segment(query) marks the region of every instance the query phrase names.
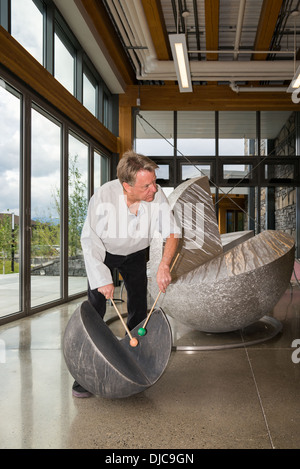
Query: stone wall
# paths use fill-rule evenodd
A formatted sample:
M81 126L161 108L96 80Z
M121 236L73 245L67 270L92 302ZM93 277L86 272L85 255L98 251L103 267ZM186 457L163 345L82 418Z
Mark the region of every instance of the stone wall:
M267 177L269 181L271 178L282 179L282 187L275 187L275 229L287 233L296 239L296 189L293 187L284 186L284 180L294 177L293 170L293 166L288 164L282 164L278 165L274 164L274 166L269 164ZM274 150L270 152L270 156L280 156L284 159L295 155L295 116L293 113L279 133L277 137L274 141ZM266 218L267 214L266 211L267 207L266 200L266 196L267 192L265 187L262 187L260 197L260 212L261 222L260 231L267 229ZM266 155L266 148L262 147L261 152L262 156ZM245 217L245 229L248 229L248 217ZM248 205L246 199L246 211ZM256 197L258 188L256 188Z
M54 259L54 260L42 263L38 266L31 268L31 275L60 276L60 259ZM85 277L86 275L84 260L82 256L78 256L69 258L68 263L68 276Z
M284 187L282 188L276 188L275 193L275 229L281 231L285 232L291 235L296 240L296 189L291 187Z
M292 187L284 187L284 181L283 186L275 188L275 229L287 233L296 239L296 189ZM293 156L296 154L295 147L295 116L294 112L279 133L278 137L275 142L275 155L283 157ZM274 165L274 177L283 179L293 178L293 168L290 164Z

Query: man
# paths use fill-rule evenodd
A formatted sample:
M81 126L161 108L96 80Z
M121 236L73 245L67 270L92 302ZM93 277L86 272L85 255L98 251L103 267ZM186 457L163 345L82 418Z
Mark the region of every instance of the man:
M153 161L146 157L129 150L122 157L117 168L117 179L104 184L94 195L90 201L86 220L82 232L81 241L89 284L88 289L88 299L100 315L104 317L106 309L106 300L112 298L114 293L114 286L112 278L112 269L117 268L122 276L127 292L127 306L128 314L127 325L130 331L147 317L147 296L146 253L152 239L158 231L165 240L163 255L158 269L156 279L159 290L164 293L171 281L170 265L176 251L181 232L176 223L166 198L162 190L156 183L156 176L155 171L158 167ZM90 395L75 382L73 386L73 395L77 397L86 397Z

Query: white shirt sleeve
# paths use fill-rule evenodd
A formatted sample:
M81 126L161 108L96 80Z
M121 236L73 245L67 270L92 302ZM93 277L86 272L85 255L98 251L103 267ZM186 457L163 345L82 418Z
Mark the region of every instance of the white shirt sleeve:
M97 234L95 228L96 213L95 208L95 198L92 197L89 204L87 216L82 231L81 238L81 242L85 263L86 270L91 290L113 283L112 277L109 268L104 263L106 254L106 250L99 235L99 223L97 226Z

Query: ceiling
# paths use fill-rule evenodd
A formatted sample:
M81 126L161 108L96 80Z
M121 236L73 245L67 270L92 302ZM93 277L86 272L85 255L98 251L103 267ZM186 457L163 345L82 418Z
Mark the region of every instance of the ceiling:
M147 84L163 85L167 83L176 83L176 74L169 43L168 34L184 33L186 37L193 87L211 84L226 84L236 91L276 88L286 90L298 65L297 55L300 44L300 1L294 0L125 0L54 0L57 6L107 84L113 93L124 93L128 85Z

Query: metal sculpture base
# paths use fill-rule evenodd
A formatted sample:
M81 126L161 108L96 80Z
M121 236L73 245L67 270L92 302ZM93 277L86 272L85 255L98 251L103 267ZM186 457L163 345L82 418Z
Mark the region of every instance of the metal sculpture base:
M173 342L172 350L177 351L184 351L188 352L195 351L203 351L229 349L245 347L265 342L273 338L281 332L283 327L281 322L274 318L269 316L265 316L258 321L250 325L245 328L227 333L208 333L196 331L192 331L192 336L187 340L186 336L182 336L175 344ZM195 344L201 342L201 345ZM192 342L190 344L186 342Z
M110 398L123 398L143 391L151 386L159 379L168 363L172 346L172 341L170 325L163 311L159 308L154 310L147 324L147 332L145 336L139 338L137 331L144 323L139 324L136 328L131 331L131 335L138 338L139 344L135 347L129 346L130 339L127 334L122 340L118 339L89 302L85 301L74 312L67 325L63 340L63 348L65 360L70 373L78 383L93 394Z
M249 346L265 342L273 338L281 332L283 327L281 322L275 318L268 316L264 316L263 318L245 328L234 331L222 333L208 333L186 328L185 326L174 322L173 318L167 317L172 331L173 342L172 347L172 351L184 351L188 352L197 351L203 351L227 349L238 348ZM177 334L176 329L178 326L181 330L186 329L186 332L181 335L180 339L175 339ZM114 316L107 321L107 325L109 326L119 319L118 316ZM124 319L128 314L122 314ZM203 343L199 345L194 342Z

